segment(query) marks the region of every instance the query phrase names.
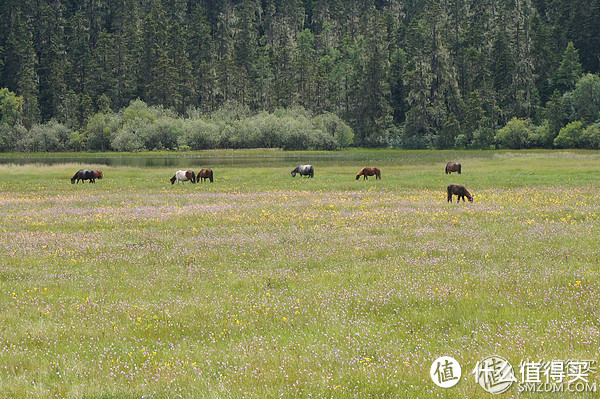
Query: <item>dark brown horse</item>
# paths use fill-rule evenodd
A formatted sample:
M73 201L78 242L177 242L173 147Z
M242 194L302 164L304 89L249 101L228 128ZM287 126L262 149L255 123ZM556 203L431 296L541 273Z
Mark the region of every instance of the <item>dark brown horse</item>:
M381 179L381 172L379 168L375 167L366 167L362 169L356 174L356 180L358 180L362 175L364 180L368 179L367 175L368 176L372 176L375 175L377 179Z
M207 179L209 179L211 183L214 181L213 178L213 173L212 169L202 169L198 172L197 177L197 182L201 182L200 181L201 178L203 183Z
M460 163L452 162L448 162L445 169L445 173L448 174L454 172L458 172L458 174L461 174L461 165Z
M91 170L86 170L80 169L82 170L77 171L73 177L71 178L71 182L72 184L79 183L80 179L82 182L82 184L85 180L89 180L89 183L95 183L95 178L102 179L103 175L102 171L98 170L93 171Z
M473 201L473 197L466 188L462 185L450 184L447 188L447 200L448 202L452 202L452 196L456 194L458 198L457 203L460 202L461 197L464 203L465 201L465 196L471 204Z

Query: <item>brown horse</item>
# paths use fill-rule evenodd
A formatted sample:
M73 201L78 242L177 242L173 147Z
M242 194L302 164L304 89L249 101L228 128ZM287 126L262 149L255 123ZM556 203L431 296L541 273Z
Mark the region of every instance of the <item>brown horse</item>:
M93 171L92 171L94 175L94 179L103 179L103 172L100 170L95 170Z
M445 173L448 174L454 172L458 172L458 174L461 174L461 165L460 163L452 162L448 162L445 169Z
M364 180L368 179L367 175L368 176L372 176L375 175L377 179L381 179L381 172L379 168L375 167L366 167L362 169L356 174L356 180L358 180L362 175Z
M213 178L213 173L212 169L202 169L198 172L197 177L197 182L201 182L200 181L201 178L203 183L207 179L209 179L211 183L214 181Z
M462 198L463 202L465 202L465 196L471 204L473 201L473 197L466 188L462 185L450 184L447 188L447 200L448 202L452 202L452 196L456 194L458 198L457 203L459 203L461 198Z

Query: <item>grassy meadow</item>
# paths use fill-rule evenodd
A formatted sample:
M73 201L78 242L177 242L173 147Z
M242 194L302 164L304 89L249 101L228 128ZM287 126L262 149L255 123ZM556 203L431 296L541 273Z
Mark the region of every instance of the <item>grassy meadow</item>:
M508 359L517 371L520 360L599 360L600 324L600 154L596 152L462 152L349 150L335 153L217 152L215 158L248 157L249 163L207 163L215 172L215 183L171 185L168 180L179 167L139 167L98 165L91 154L87 162L49 165L0 165L0 397L85 398L154 397L158 398L375 397L485 397L471 373L477 361L495 353ZM462 366L462 379L454 388L442 389L433 383L428 373L433 360L442 355L454 356ZM474 196L474 203L446 203L445 187L450 183L465 184ZM93 184L70 184L69 179L78 168L103 169L105 178ZM303 157L315 166L315 179L292 178L289 173ZM355 181L354 176L362 166L380 166L383 180ZM444 175L446 161L461 161L463 174ZM503 397L521 396L514 385Z

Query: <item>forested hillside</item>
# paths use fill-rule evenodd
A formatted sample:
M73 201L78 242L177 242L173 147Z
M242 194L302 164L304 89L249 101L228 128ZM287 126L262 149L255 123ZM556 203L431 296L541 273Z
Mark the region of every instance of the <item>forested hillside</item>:
M0 0L0 150L26 151L236 147L279 146L286 148L337 148L345 146L396 146L410 148L571 147L600 148L600 129L597 124L600 105L600 0L591 0L197 0Z

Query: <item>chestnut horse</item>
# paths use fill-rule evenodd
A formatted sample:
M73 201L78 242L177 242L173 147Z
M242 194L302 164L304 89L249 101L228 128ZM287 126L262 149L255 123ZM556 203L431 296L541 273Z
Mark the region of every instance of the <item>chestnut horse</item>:
M203 183L207 179L209 179L212 184L213 180L213 173L212 169L202 169L198 172L197 177L197 183L198 181L199 183L201 178Z
M454 172L458 172L458 174L461 174L461 165L460 163L452 162L448 162L445 169L445 173L448 174Z
M473 197L466 188L462 185L450 184L447 188L447 200L448 202L452 202L452 196L456 194L458 198L457 203L459 203L461 198L462 198L463 202L465 202L465 196L471 204L473 201Z
M184 170L180 170L175 173L175 174L170 180L172 185L176 182L174 181L181 182L190 181L195 184L196 180L195 174L192 170L182 171Z
M362 169L356 174L356 180L358 180L362 174L364 180L368 179L367 175L368 176L371 176L375 175L377 179L381 179L381 173L379 168L375 167L366 167Z

